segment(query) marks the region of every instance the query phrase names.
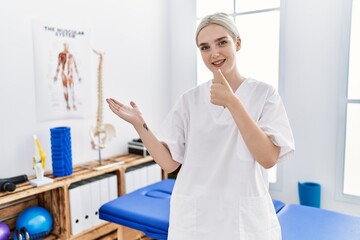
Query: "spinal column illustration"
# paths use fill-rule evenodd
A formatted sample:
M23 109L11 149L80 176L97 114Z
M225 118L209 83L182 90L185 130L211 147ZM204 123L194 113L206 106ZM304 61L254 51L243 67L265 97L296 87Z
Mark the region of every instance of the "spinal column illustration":
M101 157L100 150L106 148L107 144L112 138L116 136L116 132L115 127L111 124L103 124L103 105L102 82L102 73L103 57L104 53L101 52L93 49L94 53L98 55L99 56L98 75L97 74L98 82L98 100L97 113L96 126L92 128L90 132L92 148L95 150L99 150L99 159L101 162Z

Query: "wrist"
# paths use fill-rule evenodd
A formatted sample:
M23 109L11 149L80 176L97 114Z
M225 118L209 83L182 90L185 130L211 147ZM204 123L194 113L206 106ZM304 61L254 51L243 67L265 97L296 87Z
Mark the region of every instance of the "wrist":
M241 105L241 103L239 99L234 95L233 95L229 98L229 102L228 100L227 103L225 107L229 109L230 112L234 111L238 111L237 110Z
M133 128L134 126L135 130L139 132L140 131L146 130L147 131L149 130L145 121L141 116L139 119L139 120L134 123L133 124Z

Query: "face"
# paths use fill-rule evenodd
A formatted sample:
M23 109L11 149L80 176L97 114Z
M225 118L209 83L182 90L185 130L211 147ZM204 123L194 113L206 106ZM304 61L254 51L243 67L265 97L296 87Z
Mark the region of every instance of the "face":
M228 30L223 27L215 24L211 24L200 30L197 41L200 52L203 60L208 69L213 72L220 68L224 74L228 74L236 70L236 52L240 50L240 45L241 43L240 38L234 39L230 34Z

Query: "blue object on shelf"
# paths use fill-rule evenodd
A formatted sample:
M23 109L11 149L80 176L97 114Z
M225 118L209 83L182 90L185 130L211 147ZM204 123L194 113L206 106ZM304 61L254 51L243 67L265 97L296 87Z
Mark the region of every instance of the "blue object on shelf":
M16 228L21 234L20 239L14 233L14 240L26 239L27 234L31 240L42 239L50 234L52 229L53 221L52 217L49 211L43 207L37 206L32 206L23 211L18 217L16 221Z
M304 182L302 183L298 182L298 188L300 204L302 205L320 208L321 196L321 185L317 183L311 182Z
M72 157L71 138L70 127L56 127L50 129L51 137L51 147L52 159L53 177L60 177L70 175L72 174Z

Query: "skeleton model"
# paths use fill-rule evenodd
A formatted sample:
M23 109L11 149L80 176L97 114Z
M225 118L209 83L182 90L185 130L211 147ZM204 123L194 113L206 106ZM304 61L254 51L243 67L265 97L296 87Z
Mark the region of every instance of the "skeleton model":
M98 55L99 56L98 75L97 74L98 82L98 100L97 117L96 126L91 128L90 133L92 148L99 151L99 156L100 166L101 164L101 149L104 149L107 145L107 144L112 138L116 136L116 131L114 126L110 124L103 124L102 118L103 112L103 107L102 84L102 71L103 57L104 53L97 51L93 49L94 53Z

